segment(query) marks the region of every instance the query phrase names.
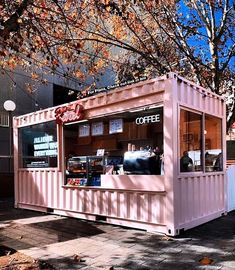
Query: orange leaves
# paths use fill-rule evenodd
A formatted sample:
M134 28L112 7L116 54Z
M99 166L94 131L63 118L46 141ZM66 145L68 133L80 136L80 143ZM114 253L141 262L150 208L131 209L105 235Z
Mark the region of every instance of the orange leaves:
M82 80L86 79L85 78L85 76L83 72L79 69L78 69L74 71L73 74L74 76Z
M68 18L72 21L74 21L78 18L78 14L77 11L74 11L68 14Z
M40 17L43 19L45 19L49 17L49 13L46 11L44 11L40 13Z
M64 9L66 11L70 10L70 9L72 5L73 0L72 2L72 0L68 0L65 2Z
M46 6L46 1L44 0L38 0L38 4L43 8L47 7Z
M60 39L58 40L62 39L66 39L67 38L66 33L66 29L64 29L62 25L58 24L56 24L53 30L53 34L52 34L55 39Z
M22 18L18 18L17 21L19 24L22 24L23 22Z
M58 66L59 65L59 61L57 59L53 59L52 62L52 63L54 66Z
M111 56L110 52L106 49L104 49L103 48L102 53L103 58L107 59Z
M31 95L33 92L33 86L31 84L27 83L25 84L26 88L26 91L30 93Z
M65 46L60 46L57 48L58 56L62 59L63 59L66 64L71 63L72 63L73 57L73 53L71 49Z
M57 49L57 51L59 55L63 55L67 50L65 46L59 46Z
M37 73L33 72L32 74L31 72L31 77L33 80L37 80L39 77L39 75Z
M16 56L10 56L7 62L6 61L6 66L7 64L8 68L12 70L16 68L17 64L18 61L16 60L18 60Z
M40 36L36 35L32 38L32 39L34 47L37 48L41 48L45 45L44 44Z
M94 71L96 71L96 72L105 66L105 62L106 63L104 59L101 58L97 60L93 67Z
M41 9L37 7L34 7L33 10L34 14L39 15L41 11Z
M126 32L125 27L123 23L123 20L118 16L114 15L114 17L113 15L110 21L112 24L112 28L113 28L111 32L111 33L116 39L121 40L125 39L127 33Z
M215 261L212 259L207 257L203 257L203 258L199 260L200 264L203 265L209 265L213 263Z
M89 66L87 72L88 72L87 75L89 74L90 75L95 75L100 71L106 66L106 61L104 59L100 58L99 59L90 63L89 62Z

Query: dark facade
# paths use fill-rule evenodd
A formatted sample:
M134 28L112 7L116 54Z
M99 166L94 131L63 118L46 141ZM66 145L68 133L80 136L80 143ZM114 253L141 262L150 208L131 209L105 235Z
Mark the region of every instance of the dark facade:
M13 162L10 153L10 140L12 132L11 127L11 118L4 108L3 105L6 100L11 100L15 102L16 108L14 112L13 111L11 117L25 114L57 105L76 100L80 89L84 89L88 84L82 83L78 80L74 78L68 78L55 74L46 76L42 75L42 81L33 81L30 74L20 69L17 69L13 72L4 72L0 73L1 90L0 91L0 183L1 187L0 198L5 197L13 196L13 189L14 185L13 176ZM97 87L101 87L113 84L114 80L114 75L110 76L110 71L109 74L105 74L102 79L97 83ZM29 84L31 89L26 89Z

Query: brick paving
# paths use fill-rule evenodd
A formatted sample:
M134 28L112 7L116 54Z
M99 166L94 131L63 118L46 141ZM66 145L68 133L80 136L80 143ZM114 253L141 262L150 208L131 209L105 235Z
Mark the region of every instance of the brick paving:
M108 270L112 266L114 270L125 270L129 269L142 270L152 270L156 269L167 270L199 270L203 269L208 270L235 270L235 212L231 212L227 215L199 227L189 230L174 238L171 238L139 230L110 225L103 223L92 222L76 219L41 213L25 210L16 209L5 207L0 209L0 244L17 250L36 259L43 260L51 264L58 270L71 270L75 269L90 270ZM212 259L214 263L207 265L203 265L198 261L205 257Z

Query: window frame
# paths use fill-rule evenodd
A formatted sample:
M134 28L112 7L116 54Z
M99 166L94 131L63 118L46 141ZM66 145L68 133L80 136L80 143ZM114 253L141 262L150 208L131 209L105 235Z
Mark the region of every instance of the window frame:
M18 152L18 166L19 170L46 170L51 169L55 170L56 169L58 170L60 167L60 158L59 160L60 152L60 145L59 141L60 137L58 130L58 126L55 120L51 120L49 121L45 121L37 123L31 124L32 125L23 126L18 128L18 135L19 133L20 134L20 130L24 128L28 128L42 124L46 124L54 122L55 124L56 131L55 132L57 141L57 149L56 162L56 166L40 167L24 167L23 165L23 161L22 144L22 137L19 135L18 138L18 143L19 147Z
M160 110L161 112L162 130L163 138L162 145L164 148L164 108L163 104L161 105L157 105L156 103L156 105L141 107L131 110L132 109L119 112L109 114L105 115L108 119L106 122L108 129L103 128L105 129L102 135L98 135L103 137L107 136L108 137L117 136L122 133L124 132L124 125L125 119L130 119L127 117L125 117L125 113L131 114L135 115L136 113L139 115L133 116L133 124L135 120L135 118L140 115L139 114L143 112L143 116L149 111L150 115L156 112L156 110ZM66 177L65 173L66 169L66 160L65 156L66 148L65 150L66 145L65 140L65 126L70 125L78 125L78 126L84 122L84 120L87 122L85 123L90 125L90 130L89 137L96 137L98 136L93 134L92 133L92 123L100 122L101 121L103 122L102 118L103 120L104 115L98 115L100 116L85 119L81 121L71 122L61 125L62 129L61 131L62 145L61 143L62 151L61 165L61 169L64 173L63 174L63 185L66 186ZM113 119L121 119L123 127L121 132L110 133L109 131L110 127L110 120L112 120ZM78 154L78 156L87 156L83 154L82 154ZM80 187L84 187L82 186L77 186ZM137 140L135 139L133 138L133 140ZM79 127L78 130L79 132ZM105 132L106 129L106 134Z
M220 171L215 171L209 172L211 171L206 171L206 165L204 161L204 164L205 168L204 172L206 173L223 172L225 170L224 166L225 168L224 161L224 155L223 138L223 125L222 118L221 118L217 116L211 115L213 114L204 113L204 131L206 131L206 116L212 117L214 118L218 118L216 119L220 120L220 135L221 139L220 141L222 157L222 163L223 169ZM205 144L207 143L205 143L206 139L205 138L206 138L206 134L204 134L204 148L206 154ZM205 160L205 153L203 156Z
M180 105L179 104L178 111L178 129L177 154L177 167L178 175L183 176L191 174L195 175L202 174L207 174L205 175L211 174L215 174L222 173L225 171L224 160L224 150L225 152L223 141L223 117L221 117L206 112L202 112ZM180 122L181 110L185 110L185 111L194 113L198 114L202 116L201 123L201 136L202 140L201 144L202 162L202 170L199 171L181 172L180 167L180 150L181 146L180 143ZM205 145L205 134L206 116L214 117L219 119L221 122L221 130L220 128L221 136L221 150L223 158L223 170L219 171L206 171L205 158L205 152L206 154Z
M178 149L177 155L178 173L178 174L182 175L191 174L200 174L204 172L204 159L203 154L202 154L201 163L202 163L201 166L202 169L199 171L193 171L185 172L181 172L180 167L180 147L181 149L180 140L180 119L181 113L180 115L181 110L183 110L189 112L194 113L201 116L201 124L200 122L201 134L202 141L201 146L201 154L203 149L203 140L204 142L202 131L203 133L204 128L203 123L204 122L203 120L204 116L202 112L191 109L183 106L179 106L178 115L178 134L177 151Z

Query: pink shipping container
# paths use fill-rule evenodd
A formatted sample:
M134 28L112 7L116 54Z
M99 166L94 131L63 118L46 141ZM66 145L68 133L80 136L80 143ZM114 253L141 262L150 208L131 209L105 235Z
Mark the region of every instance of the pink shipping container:
M226 213L225 130L226 116L224 99L173 73L164 76L107 91L60 106L50 108L14 118L15 203L15 207L53 213L68 216L144 229L176 236L182 230L186 230L216 218Z

